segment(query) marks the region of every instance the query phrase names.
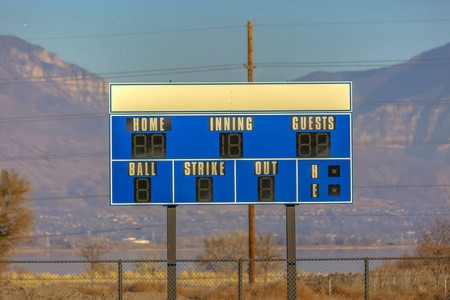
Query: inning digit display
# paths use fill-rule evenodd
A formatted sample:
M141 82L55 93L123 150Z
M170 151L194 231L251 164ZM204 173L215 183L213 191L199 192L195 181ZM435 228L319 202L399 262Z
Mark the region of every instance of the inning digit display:
M220 157L232 158L235 157L243 157L243 133L220 133L219 137L220 139Z

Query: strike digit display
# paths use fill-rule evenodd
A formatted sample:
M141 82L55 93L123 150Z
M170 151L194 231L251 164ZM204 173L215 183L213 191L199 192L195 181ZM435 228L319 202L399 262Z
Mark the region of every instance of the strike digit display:
M199 202L213 202L213 178L211 177L197 177L196 180L196 196L197 194L196 201Z
M330 83L257 83L199 84L110 84L110 179L111 205L217 205L337 203L352 203L352 125L351 82L334 82Z

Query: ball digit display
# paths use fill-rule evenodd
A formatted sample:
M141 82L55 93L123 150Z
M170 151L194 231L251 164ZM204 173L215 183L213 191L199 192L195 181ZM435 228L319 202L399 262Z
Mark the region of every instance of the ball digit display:
M135 177L134 180L134 202L140 203L144 202L148 203L151 202L151 178L141 177Z

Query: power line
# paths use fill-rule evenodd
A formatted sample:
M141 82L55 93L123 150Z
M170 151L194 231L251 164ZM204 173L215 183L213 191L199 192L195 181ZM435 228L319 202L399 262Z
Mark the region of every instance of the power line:
M38 83L59 82L84 81L87 80L105 80L99 75L108 79L113 78L124 78L150 76L193 73L233 70L241 69L243 64L229 64L227 65L220 65L208 67L169 68L168 69L146 70L115 72L92 74L84 74L81 78L76 75L58 76L22 77L24 78L0 79L0 84ZM270 65L258 65L258 67L275 67L279 68L294 67L372 67L378 67L376 66L389 67L393 65L384 65L377 64L363 65L353 64L349 65L337 64L309 63L298 63L300 64L284 65L283 64L277 65L276 64ZM416 62L415 66L435 66L450 65L450 64L433 64L427 63L417 64Z
M174 72L183 71L195 71L199 70L200 71L206 69L213 69L227 67L235 67L237 66L242 67L242 64L220 64L218 65L207 65L201 66L181 67L175 68L153 69L142 70L124 71L107 72L99 73L95 73L97 74L92 73L84 74L81 78L89 77L93 77L115 75L138 74L142 73L159 72L167 72L176 71ZM66 78L72 79L77 77L79 75L75 75L57 76L35 76L16 78L12 78L0 79L0 82L16 81L27 80L35 80L58 79L68 79Z
M369 186L353 186L354 189L377 189L382 188L380 189L391 188L437 188L446 187L450 185L442 184L417 184L415 185L389 185Z
M6 78L0 79L0 84L36 83L58 82L92 80L103 80L100 76L107 78L120 78L133 77L152 76L176 74L193 73L215 71L233 70L242 68L243 64L236 63L234 64L223 64L175 68L155 69L127 71L105 72L95 74L91 73L78 77L78 75L54 76L34 76L18 78ZM439 58L435 59L405 60L373 60L351 61L324 61L302 62L286 62L264 63L257 63L258 67L275 67L279 68L292 67L360 67L368 66L370 67L383 66L392 66L385 63L392 63L399 62L405 65L413 65L422 66L429 65L433 66L438 65L448 65L440 63L427 63L430 62L435 62L450 61L450 58ZM372 63L369 65L359 65L362 63ZM383 65L378 64L383 63Z
M370 63L410 63L412 64L422 62L431 62L450 61L450 58L435 58L429 59L421 58L419 59L406 59L374 60L358 60L336 61L322 61L300 62L279 62L259 63L255 63L260 67L280 66L299 65L307 65L314 64L312 65L329 64L347 64Z
M109 115L103 114L80 114L78 115L53 115L47 116L25 117L18 117L0 118L0 123L30 122L55 121L60 121L82 119L104 118L108 118ZM409 106L436 105L450 105L450 100L441 100L430 102L427 100L417 100L419 101L389 102L375 102L377 101L369 102L364 102L354 103L353 106L404 106L402 105Z
M101 156L106 156L110 153L100 152L98 153L85 153L63 154L52 154L46 155L28 156L6 157L1 157L0 161L37 160L57 159L66 158L79 158ZM450 144L450 140L431 140L427 141L378 141L357 142L353 143L353 146L368 146L372 145L379 146L402 145L406 146L421 145L443 145Z
M120 231L133 230L141 230L147 228L164 227L166 226L165 222L164 224L157 224L146 226L128 227L113 229L93 230L89 230L81 232L77 232L61 234L53 234L41 235L27 236L11 238L12 240L21 239L41 238L66 236L83 235L97 233L116 232ZM219 220L232 219L240 216L238 215L234 215L230 217L216 218L190 221L176 222L178 226L178 224L194 223L214 221Z
M102 118L106 118L110 115L104 114L75 114L73 115L55 115L41 116L19 117L12 117L0 118L0 123L21 122L28 122L51 121L77 119ZM353 103L353 106L404 106L402 105L409 106L436 105L450 105L450 100L445 99L437 100L423 100L401 101L380 101L358 102Z
M65 200L82 199L109 198L110 196L105 194L101 194L99 195L87 195L83 196L77 195L79 196L73 195L74 196L69 195L63 196L41 197L36 197L24 198L24 200L31 201L39 201L46 200L44 201L51 200Z
M403 63L392 65L394 64L389 64L385 63L383 64L379 63L363 64L358 63L350 64L349 63L345 64L341 64L337 63L333 64L318 63L320 64L307 63L291 64L293 65L285 64L261 65L257 65L254 67L263 68L323 68L344 68L342 67L351 68L373 68L368 70L361 70L364 71L372 71L378 68L402 67L411 66L409 67L439 66L446 66L450 65L450 63L431 63L403 62Z
M63 154L54 154L46 155L28 156L6 157L0 157L0 161L16 161L21 160L19 161L32 160L44 160L51 159L72 158L85 158L90 157L105 156L109 155L109 153L101 152L99 153L85 153Z
M139 227L126 227L128 228L112 229L99 230L91 231L76 232L60 234L54 233L56 234L40 235L34 235L26 236L11 238L11 240L28 239L40 238L55 237L69 236L84 235L95 233L101 233L116 232L130 230L140 230L143 228ZM158 228L158 225L154 226Z
M349 65L341 64L331 64L327 65L323 64L319 65L296 65L288 66L290 65L282 66L270 66L272 68L330 68L366 68L362 70L356 70L362 72L369 71L373 71L380 68L401 67L409 66L410 64L403 64L394 65L384 64L347 64ZM434 63L436 64L428 63L424 63L422 64L411 64L412 67L418 67L441 66L446 66L450 65L450 63ZM357 71L345 70L344 72L355 72ZM261 68L268 67L268 66L261 66ZM255 64L255 68L260 66Z
M232 64L228 65L220 65L208 67L198 67L176 68L162 69L152 70L130 71L120 72L98 73L108 79L115 78L128 78L132 77L155 76L178 74L198 73L207 72L224 71L242 69L241 64ZM76 75L58 76L34 77L28 77L12 79L0 79L0 84L12 84L35 83L47 83L54 82L63 83L90 80L99 80L103 81L104 79L96 74L91 73L87 74L80 78Z
M380 24L391 24L412 23L416 23L439 22L445 22L450 21L450 18L442 18L438 19L418 19L412 20L414 19L408 20L390 20L378 21L374 20L370 21L355 21L333 22L321 22L299 23L284 23L264 24L254 25L254 27L283 27L306 26L311 26L334 25L357 25Z
M115 37L125 36L142 35L160 34L167 33L181 33L186 32L207 31L224 30L231 29L244 28L247 26L241 25L236 25L234 26L210 27L198 28L182 29L164 30L150 31L134 32L124 33L102 34L86 35L70 36L48 37L29 38L28 41L45 40L62 40L73 39L92 38Z
M388 60L384 61L380 60L366 61L353 61L341 62L337 61L333 62L313 62L279 63L266 63L256 64L258 68L309 68L313 67L317 68L322 67L335 67L339 68L344 67L356 67L360 68L365 67L399 67L410 66L414 67L419 66L445 66L449 64L450 59L422 59L420 60Z
M355 106L384 106L382 105L391 106L411 106L432 105L448 105L450 104L450 100L444 99L440 99L442 100L422 100L400 101L393 101L389 102L383 101L376 101L358 102L352 104Z
M29 122L50 121L60 120L79 119L100 118L107 118L108 116L109 115L101 114L75 114L73 115L59 115L47 116L25 117L14 117L0 118L0 123L21 122Z
M377 141L359 142L353 143L354 146L365 146L374 145L378 146L387 145L433 145L439 144L441 145L450 144L450 140L431 140L427 141L383 141L375 142Z
M98 195L66 195L62 196L42 197L36 197L26 198L23 200L32 201L39 201L58 200L62 200L85 199L108 198L111 196L103 193ZM445 188L449 186L449 185L443 183L441 184L426 184L404 185L387 185L365 186L353 186L353 189L375 189L398 188Z
M182 74L199 73L210 72L225 71L241 69L241 67L224 67L222 68L215 68L198 70L184 71L172 71L156 73L147 73L149 74L144 73L125 75L118 75L104 76L108 79L119 78L130 78L141 77L158 76L165 75ZM62 78L61 80L45 81L32 81L12 82L9 84L28 83L45 83L52 82L67 83L73 81L77 81L77 79L73 79L69 78ZM99 77L95 80L104 80L103 78ZM80 80L92 80L89 78L84 78ZM0 84L4 84L1 81Z
M436 214L432 213L403 213L399 214L395 213L388 214L390 213L383 213L363 214L347 214L343 213L345 214L327 214L307 215L300 215L300 217L324 217L322 216L329 217L342 217L340 216L347 217L396 217L415 216L433 216ZM450 215L446 213L442 213L438 215Z
M34 235L18 237L11 238L12 240L29 239L42 238L55 237L72 236L92 234L103 233L117 232L121 231L134 230L139 230L151 228L164 227L167 225L160 223L156 224L147 226L139 226L127 227L112 229L92 230L88 230L80 232L64 233L58 234ZM318 214L314 215L308 214L296 215L296 217L394 217L417 216L433 216L436 214L428 213L405 213L401 214L391 213L393 214L385 213L361 214L350 214L343 213L339 214ZM181 225L185 224L224 220L229 219L235 219L241 217L245 217L248 215L235 215L228 217L208 219L189 221L183 221L177 222L177 225ZM442 213L437 215L443 215L448 216L450 214Z
M40 78L26 77L22 79L0 79L0 84L21 84L54 83L52 82L65 83L92 80L98 80L102 81L106 79L123 78L131 78L144 77L168 75L213 72L221 71L240 70L241 66L230 67L210 68L206 69L192 70L169 71L163 72L157 72L150 70L146 73L143 71L136 71L136 73L128 72L116 72L116 75L105 75L101 78L96 74L87 74L81 78L77 78L76 75L71 75L55 77L47 77ZM339 68L344 67L392 67L392 65L380 65L378 64L364 65L314 65L309 65L281 66L277 66L280 68L293 67L297 68L302 67L335 67ZM427 64L416 64L413 66L437 66L450 65L450 63L446 64Z
M72 39L95 38L120 37L143 35L178 33L221 30L236 29L246 28L246 25L232 25L230 26L208 27L198 28L176 29L159 30L121 33L101 34L82 35L70 36L40 37L25 39L29 41L48 40L65 40ZM384 20L378 21L374 20L370 21L355 21L333 22L320 22L298 23L291 23L257 24L253 27L289 27L308 26L353 25L387 24L417 23L445 22L450 21L450 17L449 18L429 19L393 20Z
M54 83L52 82L64 83L93 80L98 80L102 81L106 79L123 78L131 78L144 77L168 75L213 72L222 71L239 70L243 68L236 66L234 67L229 67L213 68L194 70L188 70L157 72L150 70L146 73L143 71L135 71L138 73L126 72L116 72L116 75L105 75L101 78L96 74L87 74L81 78L77 78L76 75L71 75L55 77L46 77L40 78L26 77L23 79L0 79L0 84L27 84L31 83L35 84L40 83ZM297 68L302 67L335 67L339 68L344 67L392 67L392 65L386 65L373 64L369 65L306 65L284 66L277 66L280 68L293 67ZM416 64L413 66L437 66L450 65L450 63L446 64Z

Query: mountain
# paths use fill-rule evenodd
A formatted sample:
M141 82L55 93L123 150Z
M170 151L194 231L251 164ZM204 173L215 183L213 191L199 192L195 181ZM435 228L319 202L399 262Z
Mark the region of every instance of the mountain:
M121 239L125 237L164 239L166 216L164 207L109 207L108 132L108 83L100 77L84 69L61 60L57 55L15 37L0 35L0 169L13 168L30 179L34 188L32 197L37 199L32 202L37 218L36 235L98 232L110 239ZM450 43L417 56L406 62L395 66L365 71L332 73L316 72L297 79L301 81L349 80L353 82L354 124L353 128L354 150L354 205L316 205L300 206L297 210L297 234L302 235L341 235L390 239L399 238L416 229L417 225L427 222L434 211L447 211L448 196L442 187L423 187L423 185L440 185L450 178L449 124L450 118L450 71L444 61L450 56ZM177 210L179 236L200 236L223 230L247 229L247 208L240 206L220 206L185 207L179 206ZM271 231L284 236L284 206L256 207L256 225L259 232ZM67 246L68 236L51 240Z
M49 114L73 113L100 112L104 113L108 103L108 84L101 78L75 65L64 62L56 54L48 52L42 48L31 44L12 36L0 36L0 62L0 75L1 81L0 94L14 103L3 107L12 110L8 111L2 109L2 116L7 116L9 113L22 116L26 113L32 112Z
M354 113L353 117L355 206L366 214L376 211L391 211L386 216L374 218L379 221L389 217L395 224L395 214L401 221L395 225L415 231L418 227L428 222L434 213L448 213L450 200L444 187L423 187L423 185L436 185L449 184L450 172L450 144L449 140L450 118L450 69L447 64L450 59L450 44L422 53L401 64L372 70L347 72L315 72L296 79L298 81L352 81ZM381 188L384 186L410 186L401 188ZM379 188L358 188L358 186L382 186ZM394 226L388 226L385 230L390 231ZM380 226L376 222L371 225Z
M93 193L106 192L103 173L108 170L104 165L107 161L108 125L107 121L108 105L108 85L105 80L86 70L63 61L55 53L50 53L39 47L12 36L0 36L0 95L1 107L0 114L1 138L0 155L2 168L14 168L30 178L34 187L34 197L48 197L54 195L80 195L91 189ZM75 157L83 153L98 153L103 152L103 161L89 157L81 159L70 159L64 156L60 159L34 159L38 157L73 154Z
M372 141L385 142L399 141L404 142L422 141L434 145L430 147L409 147L394 145L390 148L402 149L406 155L416 156L431 161L450 163L450 144L448 143L450 123L450 85L448 79L450 75L450 69L447 64L450 59L450 43L440 47L426 52L412 58L407 62L390 67L366 71L329 73L325 72L316 72L297 79L299 81L332 81L347 80L353 82L353 99L355 116L354 121L354 140L358 142L368 142ZM436 144L437 141L447 141L447 143Z

